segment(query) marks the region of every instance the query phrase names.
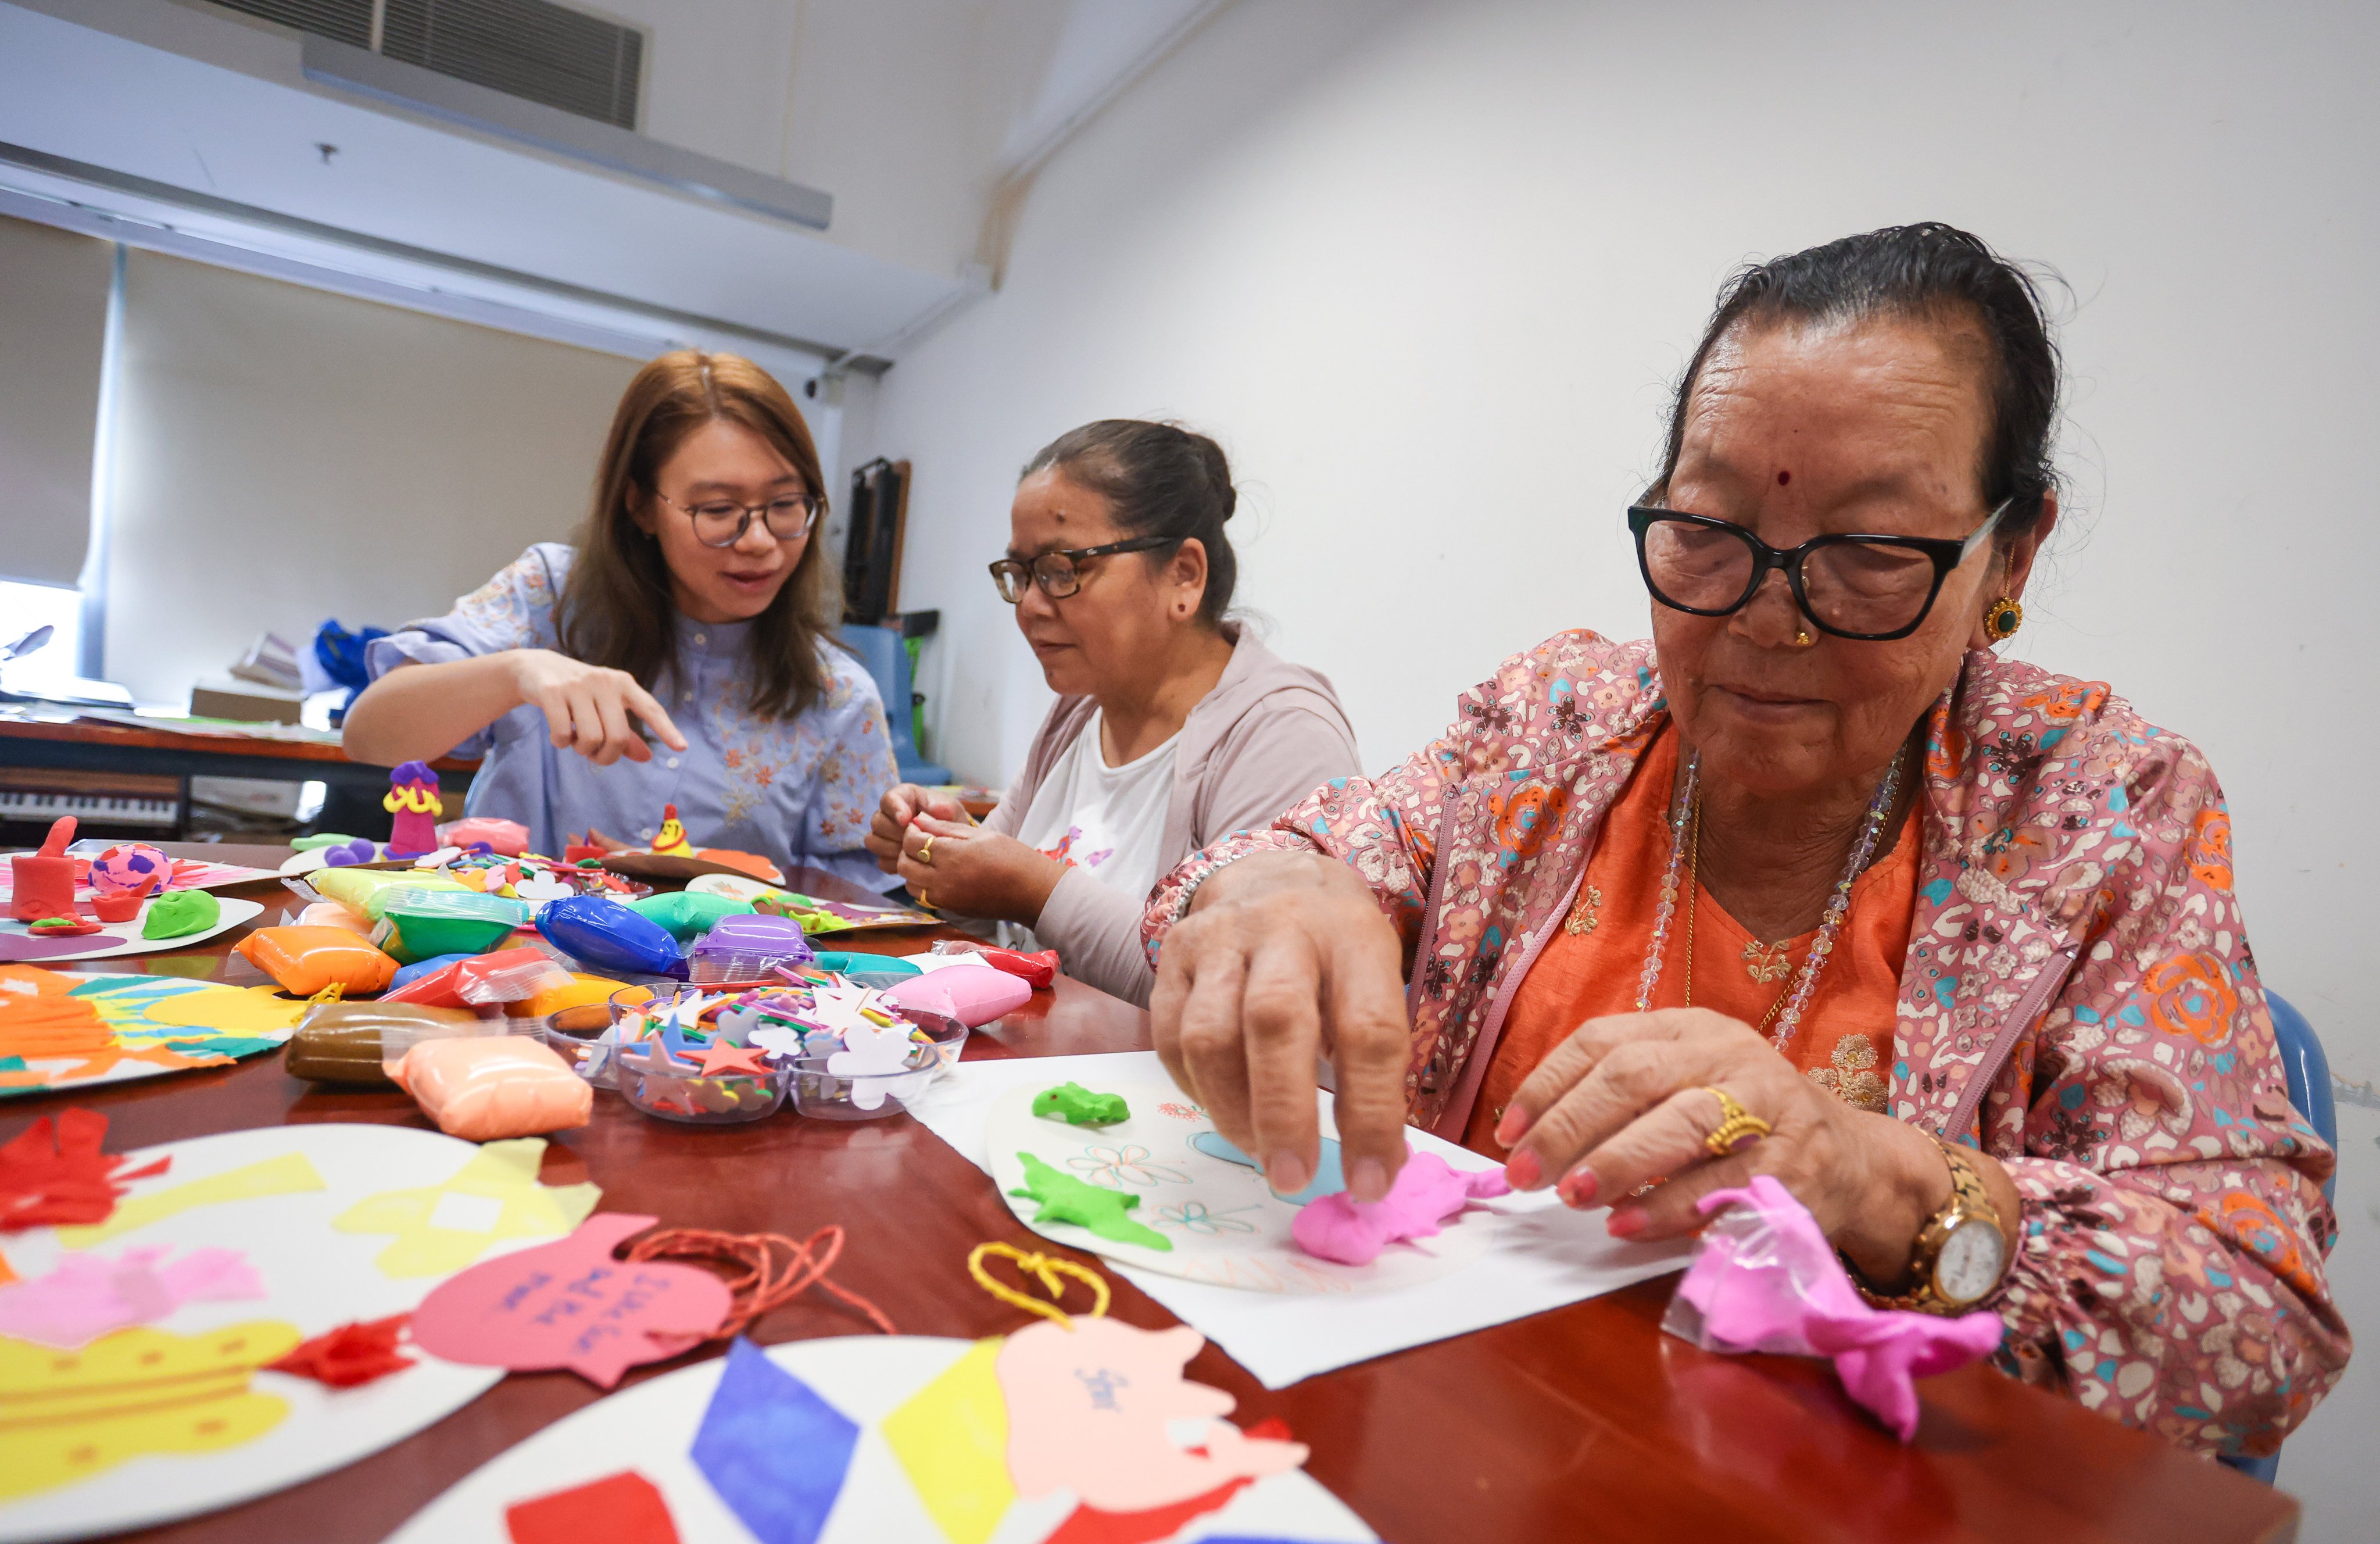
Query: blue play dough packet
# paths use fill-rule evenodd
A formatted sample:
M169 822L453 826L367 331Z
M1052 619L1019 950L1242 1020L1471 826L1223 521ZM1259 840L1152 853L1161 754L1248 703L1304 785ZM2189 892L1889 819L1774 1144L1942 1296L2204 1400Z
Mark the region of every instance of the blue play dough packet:
M624 906L601 896L571 896L550 901L538 913L534 923L539 932L550 942L599 975L622 973L685 979L688 969L676 942L665 928Z

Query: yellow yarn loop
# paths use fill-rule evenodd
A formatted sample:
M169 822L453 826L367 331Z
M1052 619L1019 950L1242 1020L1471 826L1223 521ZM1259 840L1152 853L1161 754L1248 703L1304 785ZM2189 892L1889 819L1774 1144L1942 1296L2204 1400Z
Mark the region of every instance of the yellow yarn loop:
M1066 1291L1059 1274L1067 1274L1089 1285L1096 1298L1087 1317L1104 1317L1111 1299L1109 1285L1098 1272L1062 1258L1019 1249L1006 1243L990 1242L978 1246L968 1256L967 1267L975 1281L995 1298L1050 1319L1070 1331L1074 1328L1071 1317L1054 1305ZM987 1257L995 1255L1014 1260L1022 1274L1038 1278L1052 1301L1046 1304L994 1279L983 1264Z

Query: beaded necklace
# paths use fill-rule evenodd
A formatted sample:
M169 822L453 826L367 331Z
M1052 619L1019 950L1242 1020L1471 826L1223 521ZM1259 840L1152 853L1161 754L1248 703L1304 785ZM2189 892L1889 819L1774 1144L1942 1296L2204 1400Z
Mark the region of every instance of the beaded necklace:
M1799 974L1768 1016L1775 1021L1775 1044L1781 1052L1791 1041L1847 915L1853 883L1867 868L1899 790L1903 758L1897 756L1869 805L1843 871L1829 898L1819 929ZM1699 752L1689 754L1682 793L1670 817L1670 852L1658 896L1653 934L1641 972L1635 1007L1638 1013L1649 1011L1663 966L1668 938L1677 908L1682 878L1686 878L1690 857L1694 858L1693 881L1698 890L1699 830L1702 795L1699 779ZM1689 937L1691 945L1694 898L1689 895ZM1688 962L1688 1006L1691 1003L1691 956Z

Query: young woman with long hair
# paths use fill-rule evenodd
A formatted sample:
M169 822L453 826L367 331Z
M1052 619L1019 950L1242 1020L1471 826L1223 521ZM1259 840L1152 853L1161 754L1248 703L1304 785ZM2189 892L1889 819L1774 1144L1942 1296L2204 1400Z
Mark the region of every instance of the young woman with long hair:
M414 622L369 649L372 680L346 718L345 747L357 759L389 764L448 753L485 758L468 798L468 811L522 821L536 850L557 855L569 833L586 831L650 841L674 803L694 844L755 851L783 864L814 866L880 889L887 881L861 846L872 813L898 775L880 696L866 671L830 638L835 613L827 554L813 540L825 509L822 469L805 421L781 384L747 359L684 349L651 360L624 394L599 465L593 506L575 545L539 542L443 617Z

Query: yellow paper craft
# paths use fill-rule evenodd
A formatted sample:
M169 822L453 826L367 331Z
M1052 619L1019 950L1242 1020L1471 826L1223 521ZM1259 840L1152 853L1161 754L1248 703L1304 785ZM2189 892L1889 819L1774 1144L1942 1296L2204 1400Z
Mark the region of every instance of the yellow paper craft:
M1017 1495L1007 1465L1008 1427L1005 1397L995 1375L995 1361L1005 1341L996 1337L978 1342L967 1353L881 1422L881 1431L930 1516L952 1544L987 1544Z
M82 1249L186 1210L239 1200L326 1189L327 1185L304 1151L292 1151L240 1168L122 1200L104 1222L84 1226L60 1226L56 1231L60 1242L68 1248Z
M75 1353L0 1336L0 1501L81 1481L140 1454L212 1453L253 1440L278 1425L289 1412L287 1402L249 1387L254 1369L287 1355L302 1339L296 1325L257 1319L191 1336L145 1327L118 1331Z
M257 1035L294 1029L310 1004L308 1001L283 996L276 986L263 986L188 992L152 1001L146 1007L144 1016L149 1025L207 1029L228 1035Z
M468 1266L496 1241L525 1236L556 1236L571 1233L593 1210L601 1190L592 1182L566 1186L545 1186L536 1181L546 1140L532 1137L486 1143L453 1177L435 1186L382 1192L363 1198L333 1220L332 1227L343 1232L397 1235L375 1258L380 1270L393 1279L446 1274ZM483 1230L432 1225L441 1202L452 1196L497 1200L501 1208L492 1226Z

